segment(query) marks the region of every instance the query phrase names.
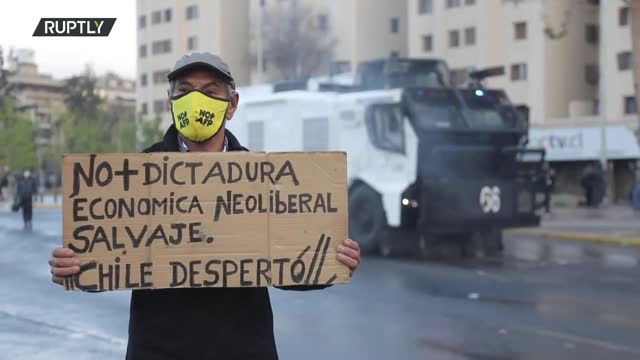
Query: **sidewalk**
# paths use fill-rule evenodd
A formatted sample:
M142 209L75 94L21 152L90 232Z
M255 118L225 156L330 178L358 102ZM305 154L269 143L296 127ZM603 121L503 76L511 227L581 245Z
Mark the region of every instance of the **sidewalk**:
M553 208L550 216L545 216L540 227L508 230L508 234L567 240L586 241L629 246L640 246L640 214L635 213L629 206L617 206L613 205L595 209L581 208Z

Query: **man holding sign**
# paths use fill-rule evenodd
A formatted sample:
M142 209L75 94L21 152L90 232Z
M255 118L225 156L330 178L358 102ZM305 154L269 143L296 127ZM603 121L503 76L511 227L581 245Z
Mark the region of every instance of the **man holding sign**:
M152 146L142 155L119 158L100 155L65 157L65 247L55 249L49 262L53 281L67 288L94 291L122 289L134 289L131 300L127 359L277 359L271 306L266 286L273 285L288 290L315 290L339 281L343 265L348 268L347 279L360 263L360 251L357 242L347 239L330 248L331 236L323 233L300 251L289 234L307 233L308 228L300 225L303 216L334 217L342 215L343 196L310 185L303 193L290 194L286 185L296 186L310 179L302 164L311 163L324 167L331 158L320 154L256 154L251 157L229 154L223 158L203 153L247 151L225 127L237 109L239 98L230 69L219 57L208 53L193 53L180 58L168 75L170 100L173 120L162 141ZM246 230L236 224L254 211L258 223L267 225L261 235L213 234L216 230L234 228L240 233ZM233 182L246 181L246 193L233 193ZM203 184L220 194L189 193ZM197 220L188 224L165 221L169 216ZM344 173L343 167L336 165L321 173L327 175ZM320 276L323 266L335 272L329 280ZM255 257L234 259L240 250ZM221 245L227 253L206 252ZM105 199L114 191L119 191L119 199ZM148 198L161 193L168 197L162 200ZM172 194L161 187L163 181ZM119 220L104 220L110 216Z

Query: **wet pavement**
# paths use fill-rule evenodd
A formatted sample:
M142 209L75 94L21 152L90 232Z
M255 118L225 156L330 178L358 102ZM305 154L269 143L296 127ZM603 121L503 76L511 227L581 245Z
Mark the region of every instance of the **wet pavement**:
M324 359L328 358L379 359L640 359L640 285L638 281L640 252L637 247L624 247L521 237L507 237L505 258L431 263L414 260L367 258L351 283L316 292L291 292L271 290L278 347L281 359ZM64 291L50 282L47 261L51 249L61 242L61 215L59 209L36 209L33 232L22 231L19 215L0 209L0 321L0 359L122 359L126 347L129 292L117 292L91 294Z

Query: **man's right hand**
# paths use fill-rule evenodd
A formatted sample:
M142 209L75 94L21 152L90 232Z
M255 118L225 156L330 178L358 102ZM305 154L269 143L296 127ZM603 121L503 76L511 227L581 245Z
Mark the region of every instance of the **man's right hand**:
M75 253L71 250L67 248L55 248L52 253L52 257L49 261L50 269L52 276L52 281L62 286L64 277L76 274L80 271L80 261L75 257Z

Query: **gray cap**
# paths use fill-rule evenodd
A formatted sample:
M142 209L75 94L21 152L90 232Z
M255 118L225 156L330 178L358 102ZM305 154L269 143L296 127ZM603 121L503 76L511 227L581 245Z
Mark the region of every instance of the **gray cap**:
M186 71L197 67L201 67L210 69L222 76L225 81L227 81L235 90L235 82L233 78L229 67L219 56L206 52L195 52L183 56L176 62L173 69L167 76L168 80L173 80L182 73Z

